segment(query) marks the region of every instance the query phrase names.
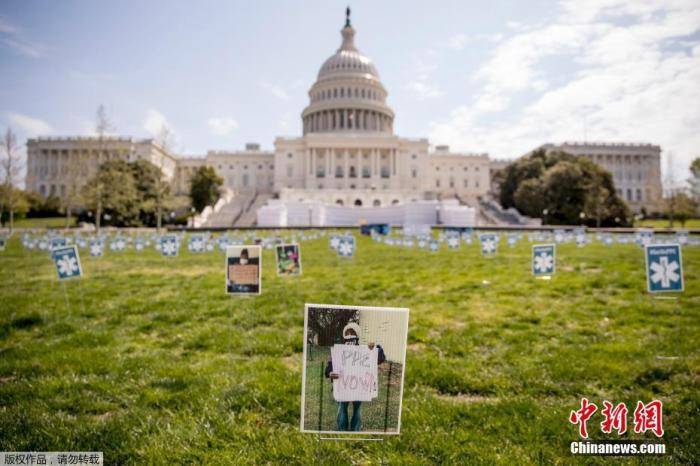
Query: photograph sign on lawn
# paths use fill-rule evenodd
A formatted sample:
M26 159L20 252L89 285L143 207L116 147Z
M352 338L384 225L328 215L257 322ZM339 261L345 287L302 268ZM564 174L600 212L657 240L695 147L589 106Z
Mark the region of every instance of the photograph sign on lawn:
M262 247L257 245L245 245L241 246L226 246L226 293L237 295L261 294L261 288Z
M66 246L58 247L52 250L51 255L56 267L59 280L78 278L82 276L82 271L77 246L73 245L71 246Z
M679 244L650 244L645 246L646 271L647 281L647 288L650 293L665 292L680 292L684 291L684 287L682 266L681 247Z
M532 273L536 276L550 276L554 274L555 270L555 244L544 244L542 245L533 245L532 250Z
M305 309L302 381L301 432L365 434L399 434L405 365L406 342L408 325L408 309L312 304L306 304Z
M300 249L298 244L281 244L276 246L276 257L277 271L278 275L301 275L301 264Z

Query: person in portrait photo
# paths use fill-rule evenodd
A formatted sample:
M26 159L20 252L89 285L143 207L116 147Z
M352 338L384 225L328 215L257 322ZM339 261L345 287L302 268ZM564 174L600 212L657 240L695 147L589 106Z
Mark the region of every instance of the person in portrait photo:
M227 282L226 284L227 292L233 294L256 294L260 292L260 281L259 277L260 269L260 254L259 247L254 246L252 247L229 247L227 250Z
M360 431L362 424L361 415L362 401L357 400L353 401L344 401L338 402L337 423L337 431ZM343 330L342 340L344 345L359 345L360 335L360 328L358 324L354 323L348 323ZM325 372L325 376L331 380L335 380L339 378L339 373L333 371L332 357L328 357ZM379 366L387 360L383 349L380 345L376 345L378 351L377 362ZM368 346L371 351L375 348L375 342L369 342ZM352 403L352 417L349 419L349 407Z

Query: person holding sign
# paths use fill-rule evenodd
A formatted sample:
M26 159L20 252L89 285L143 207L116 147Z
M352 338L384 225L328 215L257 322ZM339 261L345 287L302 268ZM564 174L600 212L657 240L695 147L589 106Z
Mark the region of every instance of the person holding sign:
M332 380L333 397L338 403L337 426L339 431L361 431L361 407L363 401L370 401L378 396L378 366L387 359L381 346L369 341L367 346L359 344L360 326L352 321L344 327L342 332L343 344L337 344L333 347L325 369L325 376ZM349 406L352 402L353 410L352 417L349 421Z
M236 295L257 294L261 294L261 247L256 245L251 245L247 246L227 246L226 251L226 289L227 293Z

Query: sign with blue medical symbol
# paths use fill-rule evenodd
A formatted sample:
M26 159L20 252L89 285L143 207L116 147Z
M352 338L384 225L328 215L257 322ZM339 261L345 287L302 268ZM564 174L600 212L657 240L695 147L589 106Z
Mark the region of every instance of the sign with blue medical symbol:
M177 237L174 235L163 235L160 239L161 252L163 256L168 257L172 257L177 256L178 252L178 246Z
M337 247L338 255L345 257L350 257L354 255L355 249L355 238L352 236L343 236L339 238L339 242Z
M682 267L681 248L680 244L656 244L654 245L646 245L645 249L647 284L648 291L652 293L661 292L680 292L684 291L684 287Z
M73 245L71 246L63 246L52 250L51 255L56 267L59 280L74 278L83 276L77 246Z
M492 255L496 253L498 240L495 234L481 234L479 237L481 245L481 251L483 255Z
M439 242L435 239L431 239L429 242L429 250L433 252L435 252L439 250Z
M460 237L455 235L449 235L447 239L447 243L449 248L452 249L458 249L460 245Z
M50 240L50 249L52 250L56 248L60 248L66 246L67 242L65 238L59 237L55 237Z
M533 245L532 250L532 273L536 276L546 276L553 275L555 271L555 244L545 244L543 245Z
M89 255L92 257L99 257L103 256L103 244L101 240L97 239L91 239L89 243Z
M194 235L189 238L188 244L188 248L190 252L199 253L204 252L205 248L205 241L203 235Z

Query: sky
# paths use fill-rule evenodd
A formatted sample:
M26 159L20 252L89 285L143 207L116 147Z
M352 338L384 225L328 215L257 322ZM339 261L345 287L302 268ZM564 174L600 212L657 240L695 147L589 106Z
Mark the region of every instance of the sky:
M375 63L396 115L394 132L406 138L429 138L431 145L449 144L454 151L485 153L496 159L513 159L544 143L571 141L640 142L661 145L664 182L685 180L691 160L700 155L700 0L437 1L350 1L358 48ZM100 1L4 0L0 5L0 129L13 128L22 146L28 137L93 134L97 107L104 103L115 134L152 138L165 124L174 134L177 153L203 156L207 150L241 150L246 142L259 142L264 149L273 149L274 137L301 135L301 112L308 103L308 92L323 62L338 49L347 1L214 1L148 0Z

